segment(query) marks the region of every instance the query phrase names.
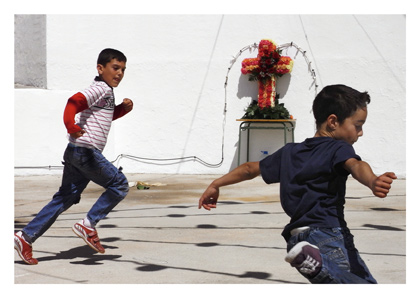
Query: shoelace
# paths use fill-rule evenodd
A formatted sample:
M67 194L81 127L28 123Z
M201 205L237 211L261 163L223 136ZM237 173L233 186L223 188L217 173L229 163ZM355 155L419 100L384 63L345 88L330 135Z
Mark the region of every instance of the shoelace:
M319 262L310 256L308 255L305 260L301 263L299 270L301 272L307 274L313 273L316 269L317 266L319 266L320 262Z

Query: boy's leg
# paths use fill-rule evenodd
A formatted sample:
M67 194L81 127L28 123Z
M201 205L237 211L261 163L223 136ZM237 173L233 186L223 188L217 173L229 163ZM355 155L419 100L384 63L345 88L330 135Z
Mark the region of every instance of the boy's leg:
M125 198L129 190L128 182L124 174L105 158L99 150L93 149L87 149L92 158L89 162L79 167L79 169L85 177L106 189L101 195L89 211L87 217L93 227L102 219L121 201Z
M120 202L127 196L129 190L128 181L124 174L122 172L109 162L106 160L103 162L108 165L102 168L102 175L96 179L91 179L96 183L102 186L106 189L101 195L89 211L87 217L93 226L94 226L102 219L106 217L111 210Z
M373 278L368 269L360 257L353 243L353 237L348 230L344 231L339 228L332 229L310 229L310 230L291 237L288 243L288 252L298 243L302 241L306 241L319 248L320 254L322 258L322 267L319 273L314 277L303 274L311 283L376 283L376 280Z
M25 235L25 239L29 238L29 242L32 243L36 241L39 237L45 233L55 221L59 215L73 205L79 202L81 193L86 187L89 182L89 180L83 177L76 168L66 162L63 171L62 184L57 193L55 193L51 201L36 215L34 219L25 226L22 231Z
M69 162L69 156L71 152L71 148L68 147L65 152L64 157L65 160L62 179L62 184L58 192L54 195L52 200L36 215L34 219L30 222L19 232L15 234L15 248L22 259L29 264L37 264L37 260L32 257L32 243L36 241L39 237L45 233L55 221L60 214L66 210L72 205L78 203L80 199L80 195L87 185L90 182L80 174L77 169L72 166Z
M376 284L377 282L370 272L367 266L361 257L359 253L354 244L354 236L351 234L349 229L341 230L344 237L344 244L346 249L346 253L350 264L351 272L357 276L367 281L367 283L372 283Z
M108 214L120 201L124 199L127 194L129 189L127 180L124 174L105 158L99 150L84 148L80 148L83 152L88 161L79 164L78 168L83 174L87 178L106 189L88 212L85 220L81 220L73 226L73 231L81 238L92 248L100 253L104 253L105 251L101 244L95 228L96 224ZM85 223L87 219L88 224Z

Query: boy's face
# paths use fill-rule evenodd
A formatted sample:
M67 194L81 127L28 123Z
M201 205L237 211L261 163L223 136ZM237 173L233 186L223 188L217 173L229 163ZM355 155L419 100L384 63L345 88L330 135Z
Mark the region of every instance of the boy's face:
M350 144L354 144L358 139L360 137L363 135L363 131L362 126L366 122L367 116L367 107L359 109L350 117L346 118L343 123L339 124L333 133L333 137L336 139L343 140Z
M117 87L123 78L126 67L126 63L122 61L118 61L118 60L114 58L104 66L100 64L97 65L98 74L102 79L104 81L110 86L113 87Z

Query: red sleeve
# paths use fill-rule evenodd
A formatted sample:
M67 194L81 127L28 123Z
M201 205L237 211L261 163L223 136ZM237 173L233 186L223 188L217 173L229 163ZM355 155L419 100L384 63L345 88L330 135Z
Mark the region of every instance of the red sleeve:
M74 95L70 98L69 99L65 108L63 117L64 123L68 133L72 133L80 131L81 129L77 124L76 126L74 119L76 114L88 108L88 104L86 99L84 95L83 94L79 92Z
M122 104L120 104L116 106L115 107L114 109L113 120L115 120L123 116L129 112L126 112Z

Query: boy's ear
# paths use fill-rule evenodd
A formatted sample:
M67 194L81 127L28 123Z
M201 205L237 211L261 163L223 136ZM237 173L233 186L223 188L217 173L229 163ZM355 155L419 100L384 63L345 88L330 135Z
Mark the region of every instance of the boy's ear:
M98 75L99 73L100 75L104 72L103 71L104 66L100 64L97 64Z
M332 114L328 116L327 121L327 127L331 130L335 130L338 126L339 125L338 118L335 114Z

